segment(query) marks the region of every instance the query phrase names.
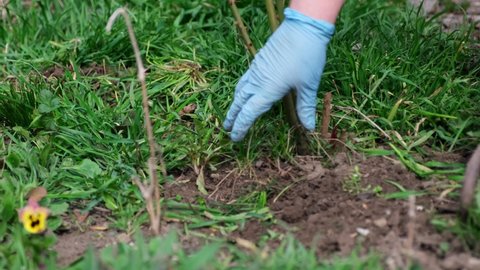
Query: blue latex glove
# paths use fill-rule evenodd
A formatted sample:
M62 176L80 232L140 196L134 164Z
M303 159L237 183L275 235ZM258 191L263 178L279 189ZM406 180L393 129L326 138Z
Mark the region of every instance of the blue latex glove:
M248 130L259 116L269 110L273 104L283 98L292 88L297 90L297 114L303 126L311 132L315 127L315 114L317 98L317 92L325 63L327 46L335 29L334 25L325 21L316 20L287 7L284 12L285 20L269 39L264 47L258 52L249 69L242 77L236 87L235 91L234 100L227 114L224 124L224 128L231 132L230 136L233 141L239 141L244 138Z

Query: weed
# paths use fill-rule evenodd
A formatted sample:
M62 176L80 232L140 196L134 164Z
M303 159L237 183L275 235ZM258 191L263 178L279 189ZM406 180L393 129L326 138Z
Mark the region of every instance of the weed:
M353 172L350 175L348 179L345 179L342 183L342 189L347 192L350 193L357 194L361 193L363 189L361 185L362 173L361 175L360 170L358 166L354 166Z
M372 186L369 184L366 186L363 185L362 180L362 174L360 171L359 166L355 165L353 170L348 178L342 181L342 189L346 192L356 195L357 195L361 193L371 193L376 195L379 196L382 194L383 188L379 185Z

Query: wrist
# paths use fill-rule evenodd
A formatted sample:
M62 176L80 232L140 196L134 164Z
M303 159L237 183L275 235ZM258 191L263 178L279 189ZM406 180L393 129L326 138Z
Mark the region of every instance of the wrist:
M315 19L323 20L334 24L342 6L343 6L345 0L291 0L290 4L290 8L294 9L305 15Z
M323 20L313 18L302 13L294 9L290 8L285 8L284 14L286 20L290 20L299 22L311 26L309 27L314 27L315 31L319 31L321 35L330 38L333 34L335 30L335 25L330 22Z

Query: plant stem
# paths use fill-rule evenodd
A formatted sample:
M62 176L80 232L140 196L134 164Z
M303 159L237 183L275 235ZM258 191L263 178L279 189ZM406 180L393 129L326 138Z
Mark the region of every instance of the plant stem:
M156 144L154 138L152 125L150 117L148 101L149 101L148 96L145 79L145 70L138 45L129 16L125 8L118 8L110 17L107 24L107 32L110 32L114 22L119 15L123 16L125 21L133 49L136 61L138 72L137 76L139 81L140 81L142 94L142 103L144 115L145 125L149 147L150 156L148 162L150 181L150 185L147 187L138 180L135 182L139 187L146 202L146 207L149 214L152 229L155 235L160 234L161 214L161 202L160 189L157 174ZM159 159L162 173L165 178L167 176L166 169L161 149L158 145L159 151Z
M271 30L273 32L277 29L279 24L275 10L273 0L265 0L266 9L267 9L268 18ZM278 13L283 12L279 10Z
M278 19L281 23L284 19L284 16L283 11L285 7L285 0L277 0L276 3L277 4L276 7L278 15Z
M478 145L472 156L468 162L467 165L464 177L463 186L461 193L461 207L462 215L466 216L468 209L471 205L473 200L476 189L477 181L480 175L480 145Z
M256 52L257 52L250 38L246 27L244 24L237 6L236 7L235 0L229 0L229 3L236 22L238 28L239 28L241 36L244 41L245 45L252 56L255 56Z
M323 139L327 139L330 137L328 133L331 111L332 93L330 92L326 92L324 98L324 102L323 107L324 105L322 119L321 134L323 138Z

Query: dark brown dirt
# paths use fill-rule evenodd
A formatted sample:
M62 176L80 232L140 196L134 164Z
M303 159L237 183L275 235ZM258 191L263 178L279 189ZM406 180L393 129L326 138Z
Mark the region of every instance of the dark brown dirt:
M415 6L419 6L423 1L423 9L426 16L432 16L441 12L445 13L440 16L440 22L444 30L450 32L458 29L464 24L469 24L474 25L475 30L472 34L472 38L479 40L480 38L480 0L408 0Z
M102 75L110 73L109 68L108 69L105 65L95 64L97 63L92 63L92 64L80 68L80 72L82 76L87 76ZM74 71L72 67L71 66L67 67L56 66L52 66L43 71L43 75L45 78L49 78L53 77L58 79L64 77L67 71L73 73Z
M302 157L289 164L280 162L264 161L257 161L254 167L245 169L240 174L238 169L233 170L227 166L215 172L206 172L206 182L210 195L205 197L208 201L228 203L253 190L270 190L269 205L278 220L277 225L263 224L257 221L250 221L245 228L232 235L255 242L269 229L280 232L288 231L294 234L302 243L317 250L318 258L327 259L335 255L349 255L354 249L365 255L370 251L377 251L384 255L384 263L393 269L403 268L411 261L416 261L427 269L468 269L480 265L480 261L470 255L458 238L449 232L438 232L430 222L435 215L440 215L444 218L455 218L458 203L444 198L439 198L441 192L451 187L451 183L436 180L435 185L430 181L420 179L406 169L396 160L384 157L362 158L339 154L335 159L333 168L324 168L318 159L311 157ZM180 175L176 182L167 188L168 197L181 196L188 202L194 202L200 194L195 185L195 174ZM384 180L394 181L408 190L423 191L434 195L417 196L414 210L415 218L408 218L409 204L407 199L394 199L388 200L376 195L374 190L381 187L381 195L399 191L397 187ZM355 163L361 175L360 187L354 192L348 192L344 186L345 181L351 177L355 167ZM411 245L407 242L409 225L415 228L410 235L414 240ZM470 259L464 261L458 257Z
M288 191L276 202L271 205L277 216L294 228L294 234L305 244L315 248L320 258L327 258L333 255L348 255L355 248L365 255L372 249L386 255L385 261L393 265L394 269L405 267L410 257L407 252L411 251L416 255L418 250L424 252L423 258L415 258L428 269L439 268L445 258L464 250L462 245L456 237L449 233L440 233L429 223L438 209L453 209L457 206L450 202L437 200L435 196L421 196L416 198L414 219L408 217L409 206L407 200L398 199L394 200L387 200L377 196L371 192L373 187L381 187L383 195L398 191L398 189L384 180L390 180L399 184L408 190L426 190L424 183L395 160L378 157L361 160L356 163L362 176L361 181L362 188L370 186L369 191L361 192L357 194L344 191L341 184L352 176L354 166L350 165L341 154L336 160L337 167L326 171L324 175L307 181L302 181ZM409 224L415 227L413 245L409 246L407 242ZM442 243L449 243L449 252L442 251L441 247Z

